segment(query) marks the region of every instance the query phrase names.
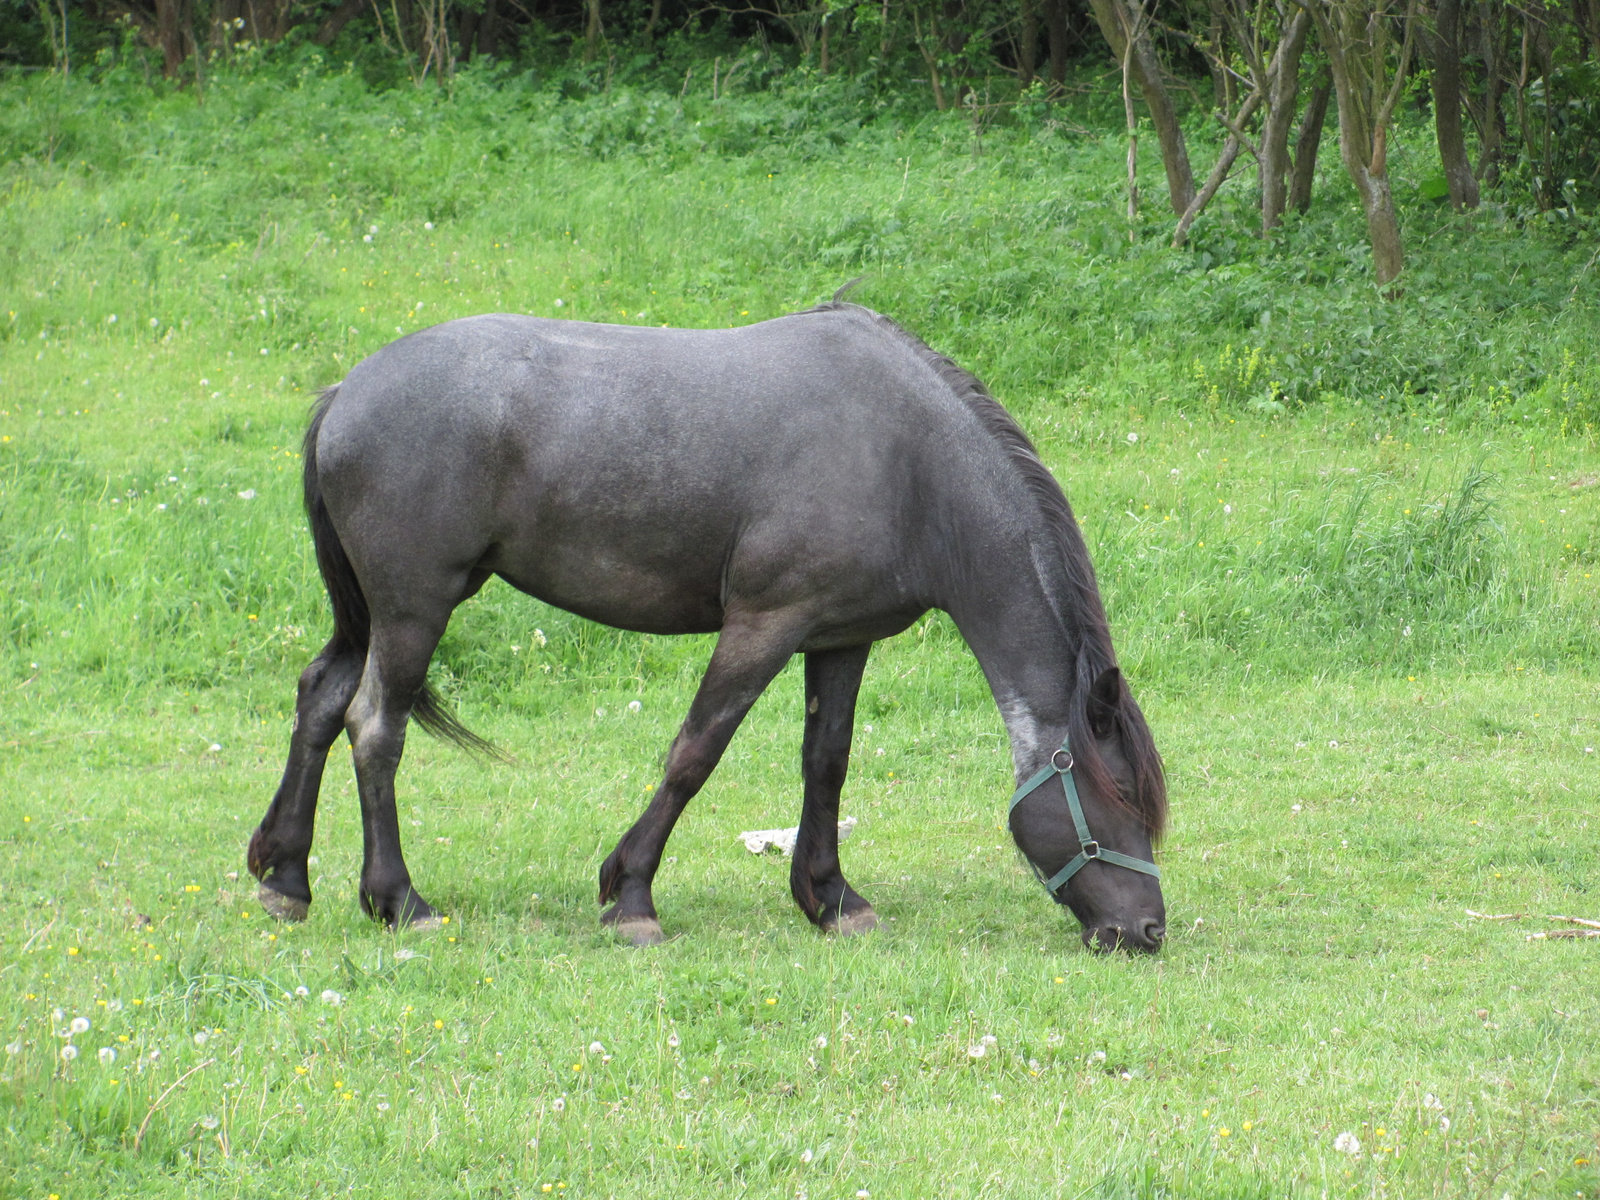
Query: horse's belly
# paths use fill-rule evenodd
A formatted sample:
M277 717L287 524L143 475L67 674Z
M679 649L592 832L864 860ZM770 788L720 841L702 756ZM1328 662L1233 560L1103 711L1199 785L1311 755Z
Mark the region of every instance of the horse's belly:
M484 564L513 586L535 598L601 624L641 633L680 634L717 632L723 625L723 611L719 590L714 581L687 580L678 576L669 577L637 566L607 570L597 563L581 571L540 570L527 564L496 564L492 562Z

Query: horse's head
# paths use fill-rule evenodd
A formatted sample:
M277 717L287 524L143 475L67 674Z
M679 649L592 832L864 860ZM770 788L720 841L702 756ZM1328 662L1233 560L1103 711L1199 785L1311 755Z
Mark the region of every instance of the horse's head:
M1101 671L1084 697L1080 720L1072 721L1062 747L1016 792L1009 818L1014 841L1056 900L1068 907L1082 924L1084 945L1101 952L1119 948L1155 952L1165 936L1165 906L1151 848L1165 817L1165 787L1160 758L1140 710L1127 690L1118 668Z

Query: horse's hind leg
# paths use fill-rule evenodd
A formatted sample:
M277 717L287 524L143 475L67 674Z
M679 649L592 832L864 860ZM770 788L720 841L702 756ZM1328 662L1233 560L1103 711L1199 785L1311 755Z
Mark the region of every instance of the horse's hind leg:
M395 777L402 755L410 712L425 683L428 664L444 630L453 604L445 603L428 613L380 618L375 615L365 670L345 717L355 766L362 818L364 855L358 895L365 912L389 925L433 926L438 916L414 888L402 853L395 795Z
M617 901L600 919L637 946L659 943L663 937L650 889L668 838L683 809L706 782L747 711L796 650L804 630L790 614L767 615L753 619L730 619L723 629L687 717L669 751L664 778L646 810L600 867L599 902Z
M827 931L848 935L872 929L879 923L871 905L851 888L841 873L838 849L838 817L841 793L847 772L857 695L871 644L847 649L808 653L805 662L806 714L802 753L804 792L803 809L791 867L791 892L809 919Z
M250 871L259 879L258 898L269 914L285 920L304 920L312 898L306 860L311 847L318 794L328 752L344 726L344 718L361 678L363 654L342 639L334 638L300 675L295 720L287 762L278 790L250 842L247 861Z

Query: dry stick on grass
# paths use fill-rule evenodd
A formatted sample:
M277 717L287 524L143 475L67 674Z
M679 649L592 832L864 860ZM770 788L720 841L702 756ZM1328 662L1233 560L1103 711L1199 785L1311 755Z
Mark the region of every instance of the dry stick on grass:
M1525 940L1546 940L1592 938L1600 938L1600 929L1570 929L1544 932L1538 932L1527 935Z
M147 1112L137 1132L133 1146L135 1153L139 1149L150 1122L156 1112L175 1089L179 1087L187 1078L215 1062L214 1057L192 1067L167 1087Z

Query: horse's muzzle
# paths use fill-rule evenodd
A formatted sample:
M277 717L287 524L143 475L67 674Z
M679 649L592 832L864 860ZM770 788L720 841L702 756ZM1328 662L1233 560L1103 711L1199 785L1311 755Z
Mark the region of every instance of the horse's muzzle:
M1166 932L1164 925L1154 918L1145 918L1128 927L1112 924L1084 929L1082 939L1086 947L1099 953L1108 953L1118 949L1132 952L1155 953L1161 948Z

